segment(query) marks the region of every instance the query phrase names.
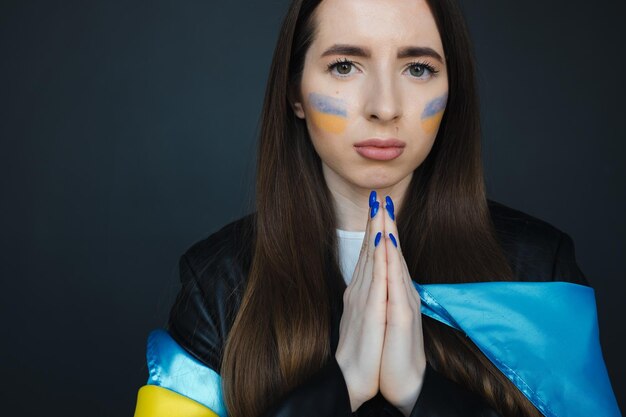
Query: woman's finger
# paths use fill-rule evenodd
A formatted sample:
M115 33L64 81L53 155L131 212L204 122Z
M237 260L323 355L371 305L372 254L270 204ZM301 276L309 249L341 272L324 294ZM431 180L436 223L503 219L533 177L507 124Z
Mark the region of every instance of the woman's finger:
M408 307L409 297L403 278L404 273L403 268L397 247L397 242L392 232L396 231L393 213L387 204L384 212L385 232L385 237L387 249L387 267L388 297L389 305L388 314L393 314L395 309L395 314L401 314L403 310Z
M385 211L386 215L385 222L385 230L388 234L393 245L397 248L399 267L401 271L400 277L408 299L411 299L410 303L413 308L417 308L415 301L415 293L416 291L412 283L408 269L402 253L396 219L395 208L392 198L388 195L385 198Z
M371 192L369 201L370 205L369 218L368 223L370 228L365 232L364 240L369 240L363 244L367 245L363 259L362 272L358 283L354 286L357 290L367 294L372 281L375 259L374 254L376 247L377 236L380 231L382 236L383 231L382 206L375 191Z
M390 196L386 194L384 206L386 215L385 222L385 230L388 234L391 233L392 235L391 239L393 244L397 247L401 254L401 249L400 242L398 238L396 222L395 215L395 206Z
M386 253L387 249L382 231L378 231L378 244L374 246L373 262L372 280L364 279L365 282L369 282L368 294L366 304L367 304L366 311L369 311L381 320L380 324L384 325L386 321L387 299L388 295L387 270L387 257ZM382 216L382 212L376 215Z

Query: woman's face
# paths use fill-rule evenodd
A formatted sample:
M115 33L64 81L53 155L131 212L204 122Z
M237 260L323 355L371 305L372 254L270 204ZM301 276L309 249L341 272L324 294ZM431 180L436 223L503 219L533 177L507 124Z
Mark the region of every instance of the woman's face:
M391 187L404 179L410 179L413 171L423 162L432 147L446 105L448 88L446 65L443 48L436 24L427 4L422 0L323 0L316 10L317 34L306 54L298 101L292 104L296 115L305 120L313 144L323 163L324 175L331 188L340 181L366 190ZM372 138L387 139L394 138L405 143L402 153L398 157L398 148L371 148L355 147L356 143Z

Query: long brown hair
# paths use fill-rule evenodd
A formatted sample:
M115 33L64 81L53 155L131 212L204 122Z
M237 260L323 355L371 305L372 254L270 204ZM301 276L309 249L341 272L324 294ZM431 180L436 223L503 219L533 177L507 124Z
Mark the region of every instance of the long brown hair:
M221 369L225 402L230 417L258 416L323 366L332 353L329 341L331 302L341 298L346 285L341 277L337 254L336 219L330 193L322 173L321 162L312 144L304 121L295 116L290 103L299 88L306 52L315 37L317 0L293 0L283 21L272 62L262 110L257 161L254 249L244 294L225 345ZM467 28L456 0L427 0L441 36L448 66L449 89L447 106L435 141L428 156L415 171L401 207L396 208L401 244L412 278L421 283L447 283L514 280L513 273L497 240L487 204L480 150L480 118L472 48ZM478 349L463 333L422 315L426 356L433 368L483 397L494 409L507 416L541 416L534 406Z

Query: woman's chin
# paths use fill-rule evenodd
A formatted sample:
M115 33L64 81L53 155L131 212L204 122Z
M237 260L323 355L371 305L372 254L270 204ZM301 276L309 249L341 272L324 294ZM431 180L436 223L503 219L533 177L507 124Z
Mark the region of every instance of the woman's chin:
M370 190L375 189L383 189L393 187L412 173L405 174L396 170L385 169L384 172L368 172L358 178L354 178L351 182L355 184L361 188Z

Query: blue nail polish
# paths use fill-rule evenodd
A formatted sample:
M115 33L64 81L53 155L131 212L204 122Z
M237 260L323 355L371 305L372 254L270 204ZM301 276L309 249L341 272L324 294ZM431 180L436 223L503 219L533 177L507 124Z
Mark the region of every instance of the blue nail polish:
M394 205L392 199L388 196L385 197L386 203L386 208L388 213L392 220L395 220L395 210Z
M376 201L371 208L371 213L370 215L372 219L377 213L379 208L380 203Z
M395 247L398 247L397 242L393 234L391 233L389 233L389 236L391 240Z
M376 201L376 197L377 195L375 190L372 190L369 197L369 207L371 208Z
M375 237L375 242L374 240L375 247L377 247L380 241L382 235L381 231L380 233L379 231Z

